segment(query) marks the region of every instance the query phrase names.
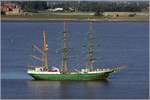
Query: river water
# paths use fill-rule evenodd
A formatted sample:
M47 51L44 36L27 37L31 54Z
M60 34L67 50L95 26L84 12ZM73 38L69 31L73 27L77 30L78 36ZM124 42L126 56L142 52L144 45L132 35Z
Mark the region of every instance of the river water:
M27 98L32 99L43 99L41 98L50 99L90 99L120 99L124 98L129 99L143 99L148 98L149 90L149 43L149 33L148 22L97 22L93 23L94 32L94 48L95 68L111 68L112 66L125 64L129 67L123 71L110 76L107 80L103 81L34 81L26 72L28 65L39 65L40 63L36 61L31 60L30 55L33 54L32 49L32 44L36 44L41 47L42 45L42 32L45 31L47 32L47 41L49 49L49 67L54 66L60 67L62 63L61 49L63 45L63 22L2 22L1 25L1 71L1 94L2 98L9 99L9 98L16 99L23 99ZM87 56L87 35L89 27L88 22L69 22L67 28L68 26L68 35L69 57L69 70L84 68L86 64ZM33 53L40 56L41 55L36 52Z

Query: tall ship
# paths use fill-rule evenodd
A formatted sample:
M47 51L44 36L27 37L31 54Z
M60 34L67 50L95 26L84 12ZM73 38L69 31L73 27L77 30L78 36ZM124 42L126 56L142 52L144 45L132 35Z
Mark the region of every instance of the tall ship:
M94 69L95 67L93 63L94 63L93 54L93 22L91 22L93 21L89 22L89 26L87 51L88 51L87 56L87 62L86 66L79 70L75 71L69 71L68 60L68 44L67 37L68 33L67 31L66 22L64 22L63 42L63 62L62 66L54 67L49 68L48 63L48 47L46 39L46 32L43 32L43 44L42 48L40 48L34 44L32 47L38 51L42 54L42 58L38 57L34 55L31 55L31 56L33 59L41 61L43 63L42 66L37 67L35 66L29 66L27 70L27 73L31 76L36 80L51 80L49 81L58 80L102 80L107 78L113 73L118 71L124 67L122 66L118 66L111 68L103 68L99 69L99 68ZM62 67L62 69L59 68Z

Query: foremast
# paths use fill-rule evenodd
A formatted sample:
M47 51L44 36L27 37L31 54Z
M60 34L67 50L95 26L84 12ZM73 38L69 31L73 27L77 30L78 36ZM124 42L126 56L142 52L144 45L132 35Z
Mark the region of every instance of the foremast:
M46 40L46 32L44 30L43 35L43 48L42 49L44 53L43 57L44 61L44 66L47 70L48 68L48 46Z
M93 59L94 61L93 56L93 25L92 27L93 22L91 21L89 22L89 26L88 39L88 45L87 43L88 49L87 62L87 66L85 67L91 71L93 70L93 61L94 63Z
M63 34L64 32L63 36L64 34L63 40L64 44L62 45L64 46L63 49L64 49L63 52L63 73L67 73L68 71L68 52L67 39L67 33L66 22L64 22L64 30Z

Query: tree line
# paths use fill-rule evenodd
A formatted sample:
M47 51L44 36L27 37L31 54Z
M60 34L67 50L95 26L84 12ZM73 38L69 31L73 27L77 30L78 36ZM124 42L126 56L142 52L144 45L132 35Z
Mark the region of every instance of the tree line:
M13 3L17 3L17 4L21 5L22 9L27 12L36 12L40 10L45 10L55 8L64 8L65 11L70 10L67 8L73 8L74 10L74 11L91 12L103 12L110 11L115 12L113 11L122 12L132 12L143 11L141 10L149 6L149 2L147 1L136 1L120 2L114 2L108 1L110 2L98 1L100 2L92 1L63 1L64 2L60 1L13 1Z
M109 11L112 12L110 11L115 12L113 11L120 12L130 12L143 11L141 10L149 6L148 3L149 2L135 2L131 1L129 2L125 2L127 3L121 2L101 2L85 3L81 3L79 7L79 10L82 11L96 11L105 12Z

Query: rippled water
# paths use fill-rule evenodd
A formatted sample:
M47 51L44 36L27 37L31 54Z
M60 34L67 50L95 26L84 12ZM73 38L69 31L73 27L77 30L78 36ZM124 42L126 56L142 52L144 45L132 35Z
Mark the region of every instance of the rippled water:
M49 66L61 66L61 53L57 53L62 46L63 38L63 23L61 22L2 22L1 43L2 43L1 52L1 65L2 73L1 71L2 85L2 98L30 98L34 99L43 98L60 98L73 98L92 99L96 98L99 99L103 99L110 98L108 99L127 98L131 99L136 98L148 98L149 79L148 75L149 71L148 60L149 62L148 49L149 51L148 44L148 30L148 22L95 22L93 26L94 26L94 41L95 45L94 47L95 66L98 68L110 68L115 65L119 64L127 64L128 68L121 72L113 75L108 78L108 80L102 81L35 81L29 76L26 73L27 66L30 64L40 64L37 62L33 62L28 55L32 54L32 50L31 45L35 43L42 47L42 32L44 29L47 33L47 40L49 48ZM83 68L86 64L86 50L88 26L88 22L68 22L68 34L70 51L69 54L69 68L70 70Z

